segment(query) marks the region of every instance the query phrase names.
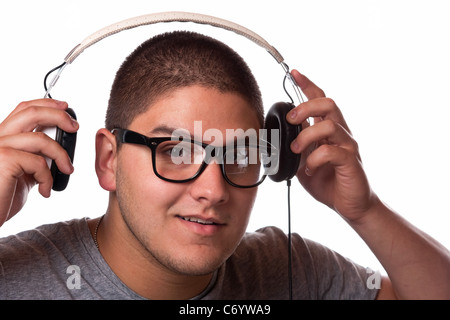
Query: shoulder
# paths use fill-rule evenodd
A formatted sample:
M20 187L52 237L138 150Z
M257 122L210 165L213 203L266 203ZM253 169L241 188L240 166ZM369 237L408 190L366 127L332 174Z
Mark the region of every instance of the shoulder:
M14 270L29 266L35 266L43 264L48 264L50 260L57 260L66 259L67 253L79 252L87 234L87 218L75 219L68 221L42 225L33 229L25 231L0 239L0 262L3 266L3 268L14 269Z
M74 292L67 289L66 282L68 267L72 265L82 265L77 261L86 256L85 241L81 240L88 235L86 219L76 219L70 221L48 224L26 231L0 239L0 298L5 299L54 299L67 298Z
M244 245L245 246L257 244L264 244L264 243L268 244L276 242L276 243L285 242L287 241L287 235L284 231L277 227L271 226L267 226L269 227L264 227L257 230L253 232L246 232L240 244L240 246Z
M273 257L277 256L281 258L288 256L289 242L290 240L296 255L305 255L310 256L312 250L316 251L319 248L324 248L323 246L300 236L298 233L292 233L290 238L284 231L277 227L270 226L268 227L261 228L253 232L247 232L244 236L236 251L236 254L264 255L269 255Z
M68 221L42 225L33 229L21 232L15 235L13 235L0 239L0 257L4 257L12 251L20 250L25 252L29 251L33 251L36 253L43 251L47 251L63 240L67 240L75 238L79 238L81 229L87 225L87 218L75 219Z
M356 264L320 243L304 238L295 232L290 236L277 227L265 227L254 232L246 233L234 254L229 258L219 274L219 280L222 280L221 292L231 292L233 297L237 296L245 299L250 297L256 299L287 299L287 284L290 252L292 261L292 279L294 286L294 298L299 299L371 299L376 292L371 292L366 287L367 276L366 269ZM291 253L288 244L291 240ZM238 284L239 289L232 288Z
M286 234L280 229L276 227L265 227L252 232L247 232L244 236L232 257L236 259L243 257L248 261L250 257L253 258L258 257L263 258L268 255L273 256L273 254L287 255L287 241L288 239ZM284 247L286 250L283 250Z
M281 229L274 227L266 227L245 234L238 247L233 254L220 269L215 287L208 298L219 299L288 299L288 258L289 254L288 249L288 237ZM301 244L303 240L300 236L296 235L297 240L300 244L295 246L299 248L295 250L300 255L304 250L305 246ZM295 273L302 275L304 274L300 269ZM302 294L301 298L308 298Z

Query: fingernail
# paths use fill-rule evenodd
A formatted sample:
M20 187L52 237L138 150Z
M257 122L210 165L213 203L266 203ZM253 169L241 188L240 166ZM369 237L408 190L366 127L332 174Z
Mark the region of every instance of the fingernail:
M74 171L74 167L71 161L69 161L69 168L71 173L75 172Z
M290 119L295 120L297 115L297 111L296 110L292 110L291 112L290 110L289 117Z
M298 140L294 140L291 144L291 150L294 152L298 152L299 150L299 145L297 141Z
M71 117L70 117L72 121L72 125L74 128L78 128L79 126L79 124L77 120Z
M67 105L67 102L64 101L54 100L59 106L63 106L63 107Z
M49 189L42 192L42 196L46 198L49 198L51 195L51 186Z

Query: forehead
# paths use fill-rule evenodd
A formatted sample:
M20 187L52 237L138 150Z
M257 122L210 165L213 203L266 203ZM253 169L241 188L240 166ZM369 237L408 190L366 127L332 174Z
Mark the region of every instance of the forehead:
M193 136L204 135L206 131L216 130L225 134L227 130L236 130L241 129L245 131L249 129L260 129L257 113L247 101L239 95L234 93L225 93L213 88L208 88L201 86L190 86L175 90L163 96L150 106L147 111L137 116L131 123L129 128L133 130L138 130L142 133L152 135L161 135L165 130L166 137L169 130L182 129L189 131Z

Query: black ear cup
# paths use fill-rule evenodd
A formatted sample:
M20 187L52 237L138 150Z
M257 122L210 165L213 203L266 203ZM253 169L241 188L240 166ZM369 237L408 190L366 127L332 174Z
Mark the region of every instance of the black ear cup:
M76 143L77 133L69 133L57 128L55 140L65 149L73 164ZM69 176L61 172L56 165L56 164L53 160L50 169L52 174L53 180L53 184L52 189L56 191L63 191L67 187L69 180ZM76 115L74 111L69 107L66 111L72 118L76 119Z
M294 106L292 103L278 102L271 107L266 115L265 126L267 136L267 140L272 147L268 149L270 162L264 164L265 168L270 168L267 172L269 178L276 182L279 182L290 179L296 174L300 163L300 154L296 154L291 151L290 146L291 142L297 137L301 130L301 125L292 125L287 122L286 118L287 114ZM278 130L278 135L276 131L271 131L274 130Z

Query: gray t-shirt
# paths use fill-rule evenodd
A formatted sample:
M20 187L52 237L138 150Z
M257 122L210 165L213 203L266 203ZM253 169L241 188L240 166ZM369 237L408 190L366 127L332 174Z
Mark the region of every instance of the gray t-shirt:
M44 225L35 229L0 239L0 299L144 299L125 285L112 271L95 246L87 224L88 218L53 224ZM268 226L253 233L246 233L235 253L218 269L208 287L196 299L288 299L287 237L281 230ZM292 234L293 286L293 299L374 299L377 293L377 289L369 289L367 285L369 273L362 267L317 243Z

